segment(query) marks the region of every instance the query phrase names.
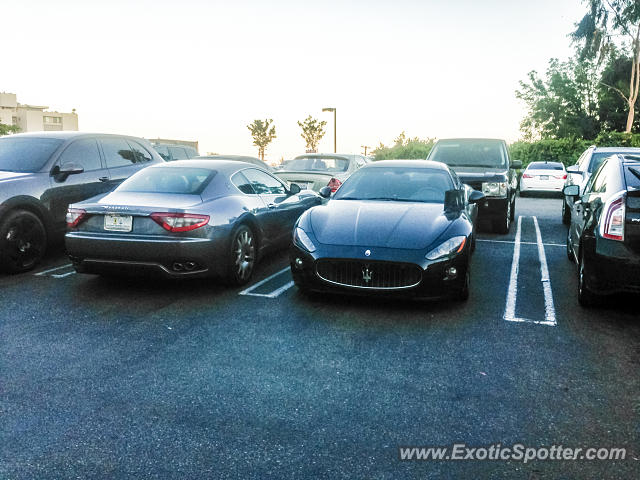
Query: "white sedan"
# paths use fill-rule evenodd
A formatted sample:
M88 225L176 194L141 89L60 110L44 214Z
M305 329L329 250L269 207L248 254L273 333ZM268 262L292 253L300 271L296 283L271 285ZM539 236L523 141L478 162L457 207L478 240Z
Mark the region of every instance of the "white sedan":
M526 193L533 192L552 192L561 193L567 177L567 173L564 165L559 162L532 162L527 167L523 173L520 183L520 193L523 197Z

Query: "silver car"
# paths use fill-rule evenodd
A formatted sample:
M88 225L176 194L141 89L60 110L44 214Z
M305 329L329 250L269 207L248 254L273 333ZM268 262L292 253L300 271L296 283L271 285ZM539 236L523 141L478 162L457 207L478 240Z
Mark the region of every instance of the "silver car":
M306 209L321 203L321 198L311 190L301 191L296 185L289 188L281 181L267 172L245 162L210 160L183 160L150 167L134 175L112 192L70 206L67 215L68 232L65 237L67 252L77 272L118 274L128 272L158 274L165 277L178 278L209 276L224 277L232 284L241 285L250 280L256 262L266 250L289 245L294 223Z

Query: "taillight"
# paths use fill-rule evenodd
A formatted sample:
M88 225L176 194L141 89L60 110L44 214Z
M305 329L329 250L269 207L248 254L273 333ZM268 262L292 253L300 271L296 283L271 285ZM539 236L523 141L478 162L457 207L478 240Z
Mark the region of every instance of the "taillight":
M565 175L554 175L554 178L559 179L565 179L567 178L567 174L563 174Z
M84 219L86 215L86 211L83 209L68 208L66 215L66 221L68 228L74 228Z
M333 178L331 178L331 179L327 185L327 186L331 188L331 192L336 192L338 188L342 185L342 183L339 179Z
M522 178L533 178L533 176L529 174L525 173L522 176Z
M603 238L620 241L624 240L625 205L625 192L621 192L615 195L605 203L602 219L600 223L600 233Z
M207 215L203 215L183 213L152 213L151 218L166 230L172 232L182 232L194 230L208 224L210 217Z

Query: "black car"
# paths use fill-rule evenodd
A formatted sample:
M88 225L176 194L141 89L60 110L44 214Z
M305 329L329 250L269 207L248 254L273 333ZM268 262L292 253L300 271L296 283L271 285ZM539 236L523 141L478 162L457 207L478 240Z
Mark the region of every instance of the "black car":
M614 155L606 159L594 174L589 179L580 197L580 185L572 185L564 187L564 195L578 198L572 204L571 221L567 236L567 253L570 260L575 260L578 266L579 281L578 298L580 304L584 306L592 305L600 300L601 296L618 292L633 292L640 293L640 156L631 156Z
M463 184L447 166L440 162L414 161L382 161L366 165L351 175L326 205L315 207L302 214L295 227L290 257L293 280L302 292L326 291L356 294L392 295L427 299L451 296L464 301L469 295L469 261L475 242L475 220L477 216L477 204L485 195ZM329 197L332 190L327 186L320 191L322 196Z
M196 149L190 146L177 144L153 143L152 146L157 153L166 161L173 161L196 158L199 155Z
M49 242L63 238L66 227L65 217L68 205L110 191L132 174L149 165L164 162L145 139L126 136L69 132L39 132L0 137L0 269L12 273L26 271L34 267L41 259Z
M493 230L499 233L508 233L515 214L515 206L518 184L518 179L515 169L522 168L522 162L518 160L510 160L509 152L505 141L498 139L486 139L461 138L438 140L428 156L428 160L443 162L452 168L463 182L475 189L483 192L486 198L479 205L479 215L481 219L488 219L492 224Z

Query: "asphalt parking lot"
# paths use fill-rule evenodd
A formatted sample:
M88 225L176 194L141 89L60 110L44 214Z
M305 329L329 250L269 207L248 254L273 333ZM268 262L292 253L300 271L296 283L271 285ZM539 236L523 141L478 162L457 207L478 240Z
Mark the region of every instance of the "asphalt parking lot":
M38 271L15 276L0 276L2 311L0 318L0 478L445 478L639 478L640 438L640 323L637 297L616 297L600 308L586 311L578 306L575 266L567 259L559 198L518 198L516 221L509 235L480 234L472 264L471 297L467 303L417 303L323 296L306 299L292 285L285 251L262 261L250 286L233 290L209 281L158 282L142 279L108 279L74 273L60 248L50 254ZM627 459L617 461L459 461L401 462L398 446L442 446L456 443L474 446L523 444L528 446L627 447Z

